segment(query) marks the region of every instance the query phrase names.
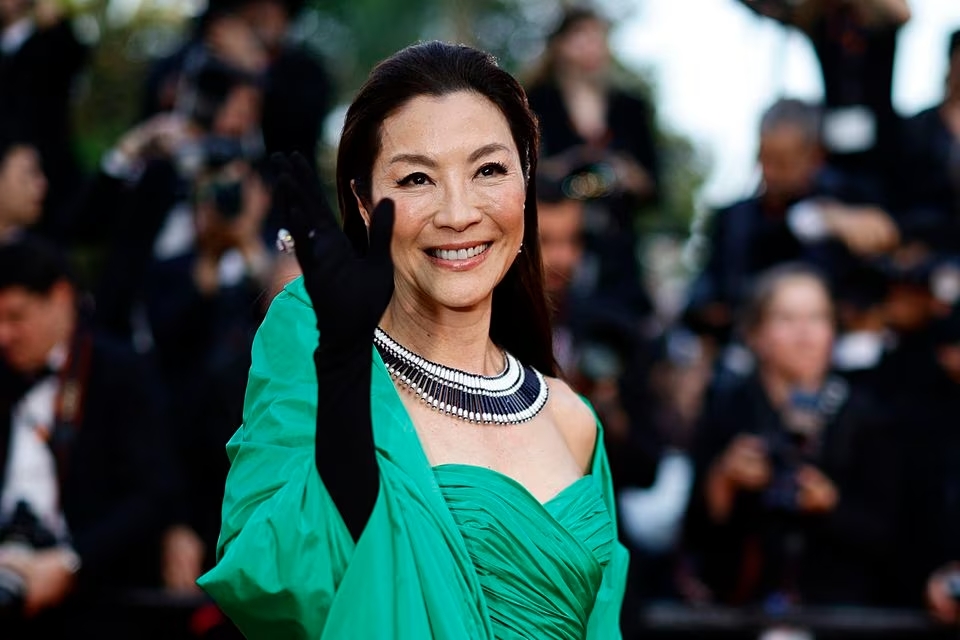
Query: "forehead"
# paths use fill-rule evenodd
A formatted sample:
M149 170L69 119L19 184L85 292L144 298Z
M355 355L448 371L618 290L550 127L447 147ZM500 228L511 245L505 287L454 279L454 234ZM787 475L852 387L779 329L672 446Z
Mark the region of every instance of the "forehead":
M799 125L784 122L778 124L763 132L760 138L761 147L765 149L781 148L785 146L803 145L802 146L815 144L817 140L811 140Z
M7 311L26 308L32 304L36 304L42 301L43 297L20 286L15 286L4 289L0 289L0 310Z
M778 309L800 307L806 309L813 305L819 304L829 306L831 303L829 294L821 283L813 277L799 275L788 277L779 282L772 293L769 304L769 309Z
M381 129L381 141L378 160L389 159L397 154L413 153L433 156L454 155L460 153L468 155L481 146L493 143L504 144L513 154L517 152L508 121L499 108L487 98L474 92L460 91L440 96L417 96L384 120Z
M548 233L571 232L579 232L582 223L583 209L579 202L570 200L557 203L537 203L540 234Z
M0 170L13 165L21 166L27 163L33 163L38 162L39 158L35 148L29 145L23 144L16 144L9 148L4 156L0 160Z

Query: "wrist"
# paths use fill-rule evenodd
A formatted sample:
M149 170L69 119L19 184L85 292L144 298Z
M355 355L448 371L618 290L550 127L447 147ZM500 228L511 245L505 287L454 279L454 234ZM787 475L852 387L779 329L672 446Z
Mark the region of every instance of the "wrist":
M808 200L804 200L790 207L787 213L787 224L793 234L801 241L812 242L820 241L833 234L832 219L827 208L816 202Z
M194 266L193 273L194 283L202 295L209 295L215 292L219 289L219 259L210 254L202 251L198 256Z
M135 182L143 174L143 164L138 155L131 152L122 145L120 145L108 151L104 156L101 162L101 170L106 174L111 177L130 182Z
M266 281L268 275L270 270L271 262L269 255L263 242L258 236L240 243L237 248L241 255L251 277L259 281Z

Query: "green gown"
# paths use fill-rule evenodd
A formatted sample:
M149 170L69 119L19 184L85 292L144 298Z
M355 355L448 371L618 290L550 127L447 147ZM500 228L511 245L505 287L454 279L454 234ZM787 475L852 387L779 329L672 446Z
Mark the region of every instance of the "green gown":
M254 342L243 424L227 445L231 466L226 485L216 566L197 581L250 639L350 639L445 640L515 638L604 640L619 637L619 617L629 555L617 541L613 490L600 432L590 472L542 505L518 482L487 468L456 464L430 466L395 387L375 350L371 387L372 420L381 476L379 496L363 534L355 544L321 481L314 464L316 377L312 355L319 336L309 299L299 278L275 299Z

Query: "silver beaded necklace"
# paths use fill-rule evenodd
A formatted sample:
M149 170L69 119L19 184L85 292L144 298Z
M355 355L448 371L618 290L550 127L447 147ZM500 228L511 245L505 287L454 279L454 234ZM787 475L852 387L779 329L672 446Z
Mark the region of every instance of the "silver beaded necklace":
M513 425L528 421L539 413L545 405L548 397L548 387L542 375L531 367L524 366L513 356L504 350L505 366L502 372L494 376L483 376L448 367L428 360L406 349L378 327L374 335L374 343L392 377L417 396L427 405L442 413L475 423L505 425Z

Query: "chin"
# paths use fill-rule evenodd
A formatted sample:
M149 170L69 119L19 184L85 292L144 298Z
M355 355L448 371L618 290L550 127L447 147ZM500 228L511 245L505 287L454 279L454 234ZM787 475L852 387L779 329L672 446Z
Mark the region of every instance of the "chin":
M491 299L496 282L486 278L445 278L440 281L436 281L424 290L425 297L440 306L451 309L471 309L483 304Z

